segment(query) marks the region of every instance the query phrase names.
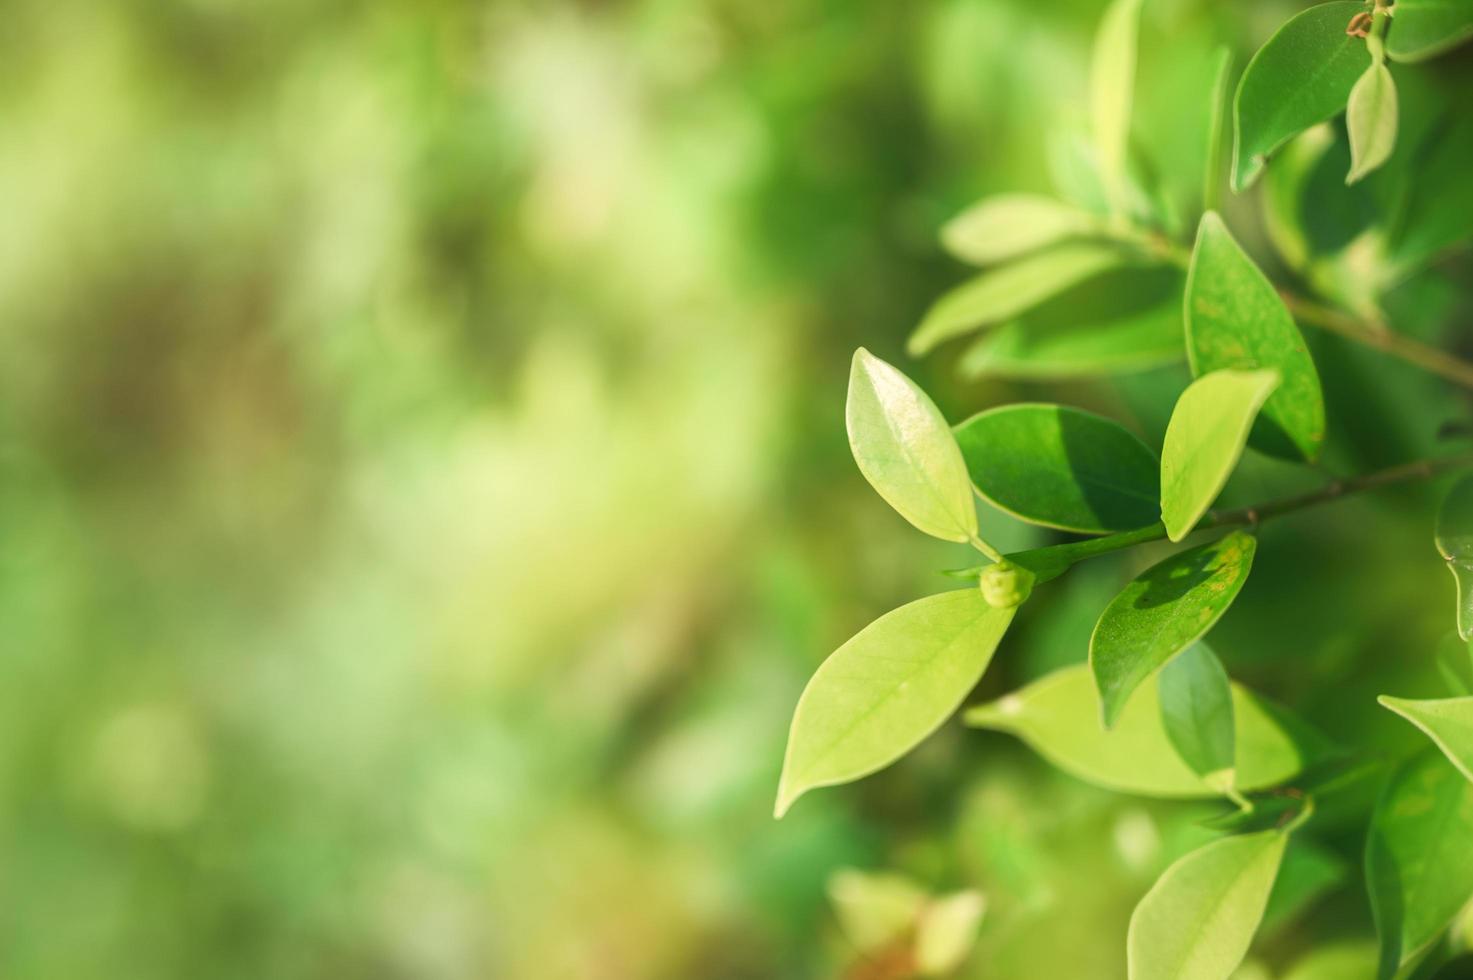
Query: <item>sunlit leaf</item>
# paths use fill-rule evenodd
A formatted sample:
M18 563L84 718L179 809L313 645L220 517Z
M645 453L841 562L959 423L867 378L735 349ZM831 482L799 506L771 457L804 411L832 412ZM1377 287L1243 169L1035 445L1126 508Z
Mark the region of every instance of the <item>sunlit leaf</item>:
M985 908L984 895L972 889L940 897L928 904L922 912L918 923L915 944L915 961L918 972L924 976L945 976L957 969L972 950Z
M1137 528L1155 522L1159 506L1159 465L1154 453L1139 438L1111 419L1066 406L1019 402L979 413L956 427L955 433L974 486L987 500L1008 513L1030 523L1084 533L1099 533Z
M1381 949L1380 976L1389 977L1439 936L1473 894L1473 784L1440 754L1430 750L1403 763L1392 776L1373 813L1366 849L1366 876Z
M921 356L943 342L982 327L999 324L1025 312L1047 299L1108 269L1124 265L1128 260L1126 253L1114 246L1104 243L1077 241L1063 243L1022 257L1010 263L987 270L943 295L931 307L907 343L907 350L913 356Z
M1249 574L1257 544L1253 536L1237 530L1213 542L1176 553L1141 574L1121 591L1102 613L1091 636L1089 662L1100 693L1101 714L1106 727L1112 727L1129 698L1142 681L1205 635L1233 602Z
M1182 394L1173 411L1163 442L1161 481L1161 517L1171 541L1179 541L1188 535L1216 498L1238 462L1257 412L1280 382L1277 373L1270 370L1246 372L1225 370L1208 374L1194 382Z
M1113 212L1124 213L1127 209L1126 175L1136 64L1136 53L1141 5L1141 0L1113 0L1106 9L1096 36L1092 59L1089 89L1093 138L1097 150L1101 179Z
M853 357L846 409L847 427L852 454L865 478L894 509L923 532L946 540L966 541L977 533L976 514L965 464L947 423L929 397L900 371L860 347Z
M899 874L865 872L850 868L844 868L832 873L827 884L828 895L844 935L861 951L876 950L899 938L914 928L929 898L927 892L909 879Z
M808 683L794 712L776 805L779 818L802 793L814 788L848 782L871 773L898 759L941 725L953 713L982 675L1016 610L989 606L978 589L969 588L926 597L892 611L877 619L827 658Z
M1473 696L1421 700L1397 698L1383 695L1378 698L1379 703L1405 718L1426 734L1453 764L1469 779L1473 781Z
M1315 460L1325 436L1324 402L1318 374L1301 333L1271 282L1236 242L1217 214L1209 211L1201 220L1186 284L1185 323L1188 352L1195 376L1226 369L1243 370L1273 369L1279 373L1280 383L1264 404L1249 438L1255 448L1288 459Z
M988 265L1012 259L1065 239L1082 235L1098 229L1099 221L1087 211L1043 195L1017 193L1000 195L984 199L951 220L941 229L941 241L948 252L961 260L979 265Z
M1363 39L1346 35L1346 26L1355 15L1365 10L1364 3L1336 1L1311 7L1287 21L1251 59L1239 83L1234 102L1235 141L1232 186L1238 192L1248 187L1262 170L1268 157L1295 134L1340 112L1345 106L1351 89L1371 60Z
M1207 783L1225 788L1234 785L1235 731L1231 690L1228 676L1220 661L1205 643L1197 642L1166 663L1158 675L1158 693L1164 730L1184 762Z
M1131 980L1225 980L1244 958L1258 928L1283 856L1288 834L1273 830L1221 839L1188 854L1169 867L1134 910L1128 933L1128 974Z
M1398 112L1396 87L1390 72L1383 63L1374 63L1362 74L1349 95L1346 120L1353 162L1345 182L1354 183L1379 167L1391 156L1396 144Z
M1457 597L1456 618L1459 634L1465 641L1473 637L1473 476L1465 476L1455 483L1444 499L1438 513L1434 542L1454 577Z
M1141 690L1124 709L1111 730L1104 730L1099 720L1094 682L1085 664L1059 670L994 702L970 709L964 718L969 725L1014 733L1055 766L1089 783L1117 791L1165 798L1202 798L1220 795L1187 767L1165 734L1154 684ZM1238 787L1246 791L1275 785L1291 778L1332 750L1323 737L1279 708L1238 685L1232 685L1237 735L1235 762Z
M1387 55L1399 61L1414 62L1427 59L1473 38L1473 0L1397 0L1386 42Z

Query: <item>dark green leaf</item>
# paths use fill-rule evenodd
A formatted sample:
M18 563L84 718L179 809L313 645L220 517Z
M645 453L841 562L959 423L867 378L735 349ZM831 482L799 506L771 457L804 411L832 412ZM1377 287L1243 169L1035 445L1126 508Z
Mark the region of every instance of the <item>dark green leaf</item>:
M1296 834L1288 849L1264 914L1263 931L1268 932L1289 924L1346 879L1349 869L1345 861L1333 852L1307 838Z
M1159 509L1159 465L1153 452L1139 438L1111 419L1061 405L1017 403L979 413L956 427L955 434L974 485L989 502L1018 518L1031 523L1084 533L1100 533L1137 528L1154 522Z
M1223 369L1244 370L1271 369L1278 371L1281 383L1264 404L1249 440L1256 448L1284 458L1315 460L1325 437L1324 402L1318 375L1304 340L1274 286L1235 241L1217 213L1209 212L1202 217L1187 279L1185 321L1188 351L1194 373L1199 376Z
M848 436L853 455L864 477L895 510L923 532L946 540L967 541L977 533L976 514L965 464L947 423L929 397L900 371L860 347L853 357L846 409Z
M1396 698L1382 695L1378 699L1379 703L1405 718L1422 731L1468 779L1473 780L1473 696L1422 700Z
M1473 0L1397 0L1386 41L1386 52L1397 61L1416 62L1432 57L1473 37Z
M1135 909L1128 932L1128 973L1131 980L1225 980L1237 967L1246 954L1259 925L1282 860L1288 835L1280 831L1272 830L1217 840L1180 858L1160 878Z
M1161 518L1170 539L1178 542L1190 534L1217 496L1238 463L1257 412L1280 382L1276 371L1223 371L1216 371L1197 380L1184 391L1174 409L1163 442L1161 480Z
M1168 798L1200 798L1220 795L1185 765L1165 734L1154 685L1143 689L1124 709L1112 730L1104 730L1099 723L1093 679L1085 664L1059 670L997 701L968 710L964 719L970 725L1014 733L1050 762L1084 781L1116 791ZM1237 734L1235 765L1239 787L1246 791L1280 784L1327 754L1329 748L1323 737L1278 707L1237 685L1232 686Z
M1311 7L1285 23L1251 59L1238 85L1234 103L1235 141L1232 184L1235 191L1243 191L1259 175L1268 157L1294 135L1342 111L1352 88L1371 60L1363 39L1346 35L1346 27L1352 17L1366 9L1360 2L1330 2Z
M999 324L1025 312L1047 299L1106 270L1127 263L1127 255L1119 248L1103 243L1079 241L1063 243L986 271L946 293L934 303L908 341L907 349L912 356L921 356L943 342L982 327Z
M806 686L794 713L775 811L779 817L808 789L852 781L892 763L929 735L952 714L982 675L1016 610L989 606L978 589L971 588L925 597L881 616L827 658Z
M1229 678L1220 661L1205 643L1197 642L1167 663L1158 674L1158 693L1164 730L1184 762L1207 783L1226 790L1234 785L1235 733L1232 699Z
M1473 114L1455 113L1431 138L1431 143L1415 163L1414 178L1409 183L1405 210L1391 238L1390 252L1399 264L1409 267L1420 265L1450 247L1473 238L1473 182L1467 178L1468 160L1473 158Z
M1381 977L1388 978L1439 936L1473 894L1473 785L1438 752L1430 751L1408 760L1394 772L1373 813L1366 851L1366 876L1381 949Z
M1012 259L1068 238L1084 235L1099 229L1099 220L1087 211L1042 195L1026 194L1004 194L980 201L947 223L941 230L941 241L948 252L961 260L979 265L988 265Z
M1112 727L1133 691L1149 676L1208 632L1237 596L1251 568L1256 542L1251 535L1237 530L1213 542L1176 553L1139 575L1108 605L1096 625L1090 641L1089 661L1100 695L1102 717L1106 727Z

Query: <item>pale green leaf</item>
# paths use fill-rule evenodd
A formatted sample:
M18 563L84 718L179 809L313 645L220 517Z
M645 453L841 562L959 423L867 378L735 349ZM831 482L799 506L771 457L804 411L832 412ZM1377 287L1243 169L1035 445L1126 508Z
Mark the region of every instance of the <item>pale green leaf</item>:
M1089 662L1100 693L1101 716L1106 727L1112 727L1131 695L1144 680L1207 633L1236 598L1251 568L1257 542L1250 534L1236 530L1218 540L1174 554L1142 573L1115 597L1100 616L1090 639Z
M1473 38L1473 0L1397 0L1386 41L1386 53L1397 61L1414 62L1425 60Z
M984 896L977 891L968 890L940 897L928 904L921 914L916 934L915 959L917 970L923 976L945 976L957 969L972 950L985 909Z
M1367 9L1363 3L1337 1L1311 7L1287 21L1251 59L1239 83L1234 102L1235 141L1232 185L1235 192L1247 188L1262 170L1267 158L1294 135L1339 113L1345 106L1351 89L1371 59L1364 40L1345 34L1350 19Z
M862 473L881 496L903 517L925 533L947 540L967 541L977 533L976 514L965 464L949 426L929 397L900 371L860 347L853 357L846 409L846 420L851 451Z
M1291 269L1306 270L1315 251L1305 225L1307 205L1324 195L1311 195L1308 190L1318 167L1335 142L1335 133L1329 124L1319 124L1304 131L1285 145L1275 160L1275 165L1265 175L1261 200L1264 229L1273 245Z
M1125 708L1110 731L1101 728L1093 679L1086 664L1061 669L999 700L969 710L964 718L969 725L1009 732L1021 738L1052 764L1084 781L1117 791L1164 798L1206 798L1221 795L1187 767L1165 734L1154 684L1141 690ZM1235 764L1239 789L1248 791L1282 783L1331 751L1323 737L1255 694L1234 683L1232 687L1237 734Z
M1096 35L1091 66L1090 83L1091 124L1102 180L1113 212L1119 214L1127 211L1126 177L1141 0L1112 0L1105 12Z
M1084 533L1100 533L1138 528L1155 522L1159 506L1159 467L1154 453L1139 438L1112 420L1068 406L1017 402L980 413L957 426L955 434L974 486L985 499L1004 511L1030 523Z
M1444 499L1438 513L1434 542L1454 577L1457 597L1456 618L1459 634L1465 641L1473 637L1473 476L1465 476L1455 483Z
M1373 812L1366 848L1366 876L1381 949L1380 977L1388 978L1435 940L1473 895L1473 784L1440 754L1430 750L1398 766Z
M1166 663L1158 675L1158 693L1164 730L1183 761L1209 784L1231 787L1234 781L1235 731L1230 681L1220 661L1205 643L1197 642Z
M1016 193L985 198L951 220L941 229L941 241L946 250L956 258L978 265L989 265L1015 258L1049 245L1098 230L1099 221L1087 211L1043 195Z
M1473 696L1418 700L1383 696L1378 697L1379 703L1405 718L1421 730L1468 779L1473 780Z
M1350 92L1347 109L1347 124L1352 160L1346 183L1354 183L1381 166L1391 155L1395 147L1398 125L1397 94L1393 78L1384 63L1374 63L1364 72Z
M1232 57L1231 49L1225 46L1218 50L1216 57L1217 61L1211 93L1203 183L1203 211L1214 211L1219 205L1224 177L1224 134L1229 102L1229 85L1231 77Z
M1226 369L1243 370L1273 369L1279 373L1280 383L1264 404L1249 436L1252 446L1288 460L1315 460L1325 437L1325 410L1319 377L1303 337L1272 283L1240 247L1216 213L1208 212L1201 221L1186 284L1185 321L1188 354L1195 376Z
M1217 840L1182 857L1169 868L1135 908L1127 933L1129 980L1226 980L1245 957L1261 920L1284 853L1287 835L1275 829Z
M827 892L844 935L861 951L867 952L879 949L896 940L914 928L929 899L928 893L906 877L891 873L869 873L846 867L833 873L827 882Z
M1255 416L1280 381L1277 372L1266 370L1245 372L1224 370L1202 376L1185 390L1175 406L1163 441L1161 481L1162 521L1171 540L1180 541L1190 533L1218 495L1239 460Z
M1120 248L1104 243L1078 241L1062 243L983 272L940 297L930 308L906 345L911 356L922 356L941 343L985 326L995 325L1016 317L1051 297L1106 270L1126 264L1128 257Z
M938 728L956 709L983 674L1016 609L991 607L975 587L926 597L892 611L877 619L827 658L808 683L794 712L776 805L779 818L805 791L858 779L894 762Z

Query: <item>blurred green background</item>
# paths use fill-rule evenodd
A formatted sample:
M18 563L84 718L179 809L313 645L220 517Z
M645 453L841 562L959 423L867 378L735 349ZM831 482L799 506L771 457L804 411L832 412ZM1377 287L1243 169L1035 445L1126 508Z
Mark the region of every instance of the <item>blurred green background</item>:
M7 978L730 978L843 976L855 957L836 929L823 886L839 866L901 870L932 888L979 887L990 904L969 976L1122 977L1128 912L1170 856L1200 836L1201 807L1144 803L1084 787L1005 738L948 727L901 764L867 781L807 797L779 824L770 812L790 712L807 677L828 652L881 611L952 584L936 570L971 563L965 549L916 535L871 492L849 459L841 413L850 352L861 343L918 377L953 420L998 402L1041 396L1110 411L1157 440L1184 372L1056 388L961 384L943 357L916 364L900 349L927 302L964 273L935 244L939 224L983 192L1048 189L1049 140L1080 125L1097 0L876 2L339 0L10 0L0 37L0 974ZM1423 693L1408 679L1451 623L1451 590L1429 544L1426 490L1309 515L1265 534L1255 578L1217 635L1230 671L1315 717L1326 696L1315 671L1340 670L1366 709L1318 712L1334 734L1403 736L1370 695ZM1246 57L1296 5L1149 0L1139 97L1152 105L1187 97L1222 40ZM1091 620L1134 566L1125 558L1078 570L1023 616L983 687L992 695L1082 656ZM1324 342L1317 354L1403 386L1364 414L1383 430L1347 467L1429 447L1447 392L1363 352ZM1369 921L1354 884L1319 917L1268 934L1268 960ZM994 540L1011 548L1049 539L984 513ZM1278 468L1248 471L1241 496L1284 485ZM1352 882L1355 837L1325 847Z

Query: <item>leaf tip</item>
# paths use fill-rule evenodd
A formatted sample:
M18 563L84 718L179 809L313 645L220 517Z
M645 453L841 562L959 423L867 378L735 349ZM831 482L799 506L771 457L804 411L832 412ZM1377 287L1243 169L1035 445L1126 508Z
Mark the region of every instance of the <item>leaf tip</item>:
M781 820L790 809L796 800L804 794L808 787L795 787L791 784L785 767L779 782L779 787L774 806L773 815L774 820Z

